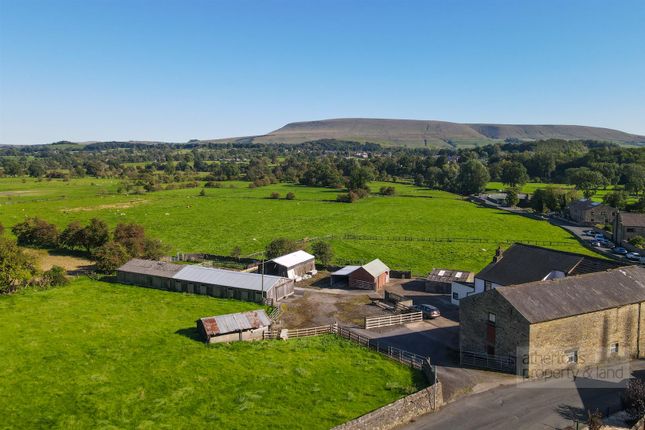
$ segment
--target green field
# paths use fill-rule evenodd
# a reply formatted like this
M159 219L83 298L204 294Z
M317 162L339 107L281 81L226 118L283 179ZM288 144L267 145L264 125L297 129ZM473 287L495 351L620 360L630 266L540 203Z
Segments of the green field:
M199 189L182 189L127 196L116 194L118 180L74 179L68 182L58 181L38 182L32 179L2 178L0 182L0 221L9 227L28 216L40 216L63 227L72 220L84 221L97 216L114 225L119 222L137 222L146 226L148 232L171 245L173 252L208 252L228 255L235 246L239 246L245 256L262 250L269 241L281 235L295 239L337 236L331 240L337 259L366 261L377 257L395 269L410 269L421 275L436 267L442 267L477 271L489 262L499 241L539 240L567 242L556 248L588 253L568 232L542 221L538 221L503 211L478 207L453 194L396 183L397 197L372 196L353 204L335 203L337 190L281 184L252 189L244 182L224 183L224 188L206 189L206 197L198 197ZM476 238L491 240L483 243L445 243L410 241L368 240L345 240L338 237L346 234L374 235L379 237ZM290 191L297 195L294 201L268 199L271 192L278 192L283 196ZM376 183L371 185L374 190L385 184Z
M244 302L153 290L81 279L68 286L45 291L30 291L0 298L0 413L0 428L51 429L128 428L172 429L231 428L328 428L375 409L423 386L422 375L380 355L333 336L284 341L243 342L208 346L196 339L195 320L200 317L254 309L257 305Z
M572 185L568 184L559 184L537 183L531 182L523 185L520 190L521 192L530 194L534 193L538 189L543 189L550 186L565 189L571 189L576 188ZM616 188L614 185L609 185L604 189L600 189L590 198L594 201L602 202L604 195L612 191ZM500 182L489 182L486 187L487 191L495 191L507 189L508 187ZM627 203L634 203L637 199L632 196L627 199ZM582 193L580 193L580 194L582 198Z

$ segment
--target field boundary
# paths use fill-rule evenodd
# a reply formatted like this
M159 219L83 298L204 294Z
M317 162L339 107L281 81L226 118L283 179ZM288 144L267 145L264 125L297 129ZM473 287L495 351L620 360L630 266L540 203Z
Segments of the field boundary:
M391 326L396 325L400 325L408 323L419 322L423 320L423 312L417 311L418 312L405 313L403 314L389 315L377 317L365 317L365 329L370 329Z

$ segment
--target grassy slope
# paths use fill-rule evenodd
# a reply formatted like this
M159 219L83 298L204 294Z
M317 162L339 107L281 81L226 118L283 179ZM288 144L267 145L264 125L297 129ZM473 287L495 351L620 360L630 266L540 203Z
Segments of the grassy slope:
M327 428L364 413L404 395L407 389L423 382L420 375L381 356L334 337L315 338L283 342L271 341L208 346L189 337L195 335L194 322L197 317L247 310L258 307L250 303L181 294L79 279L65 288L0 297L0 353L4 364L0 368L0 428L56 428L75 429L116 427L121 428Z
M24 184L18 179L0 179L0 221L9 227L27 216L37 215L63 226L74 219L84 221L95 216L105 219L112 225L126 221L142 222L151 234L174 246L174 251L228 253L236 246L240 246L244 255L259 251L273 238L283 236L299 239L346 233L387 236L436 237L471 237L501 240L548 240L569 242L563 249L582 252L589 252L566 232L543 221L537 221L503 211L481 208L449 193L427 190L408 185L397 184L398 197L371 197L353 204L341 204L333 201L339 191L280 184L250 190L245 183L236 183L238 188L206 189L207 197L198 197L198 189L164 191L138 196L113 195L118 181L85 179L66 182L55 181L39 183L29 179ZM366 241L342 241L337 239L332 241L337 257L348 260L380 258L392 267L423 273L435 267L448 267L466 270L479 270L491 260L496 244ZM296 201L272 200L267 198L274 190L283 196L291 190L296 194ZM130 201L144 201L129 208L114 208L109 205L126 203ZM372 184L374 190L383 184Z

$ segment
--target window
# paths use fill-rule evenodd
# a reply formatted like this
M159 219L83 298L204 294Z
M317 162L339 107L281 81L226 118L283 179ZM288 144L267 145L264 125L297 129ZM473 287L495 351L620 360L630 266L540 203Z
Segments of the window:
M578 352L577 350L574 350L566 352L566 362L569 364L574 364L578 362Z
M496 315L493 313L488 313L488 322L493 325L495 325L496 321Z
M484 281L484 291L488 291L488 290L492 289L492 283L489 281Z
M458 302L459 298L459 294L457 292L453 292L452 295L453 300L457 300Z
M616 341L616 343L612 343L610 346L610 353L618 353L619 349L619 345Z

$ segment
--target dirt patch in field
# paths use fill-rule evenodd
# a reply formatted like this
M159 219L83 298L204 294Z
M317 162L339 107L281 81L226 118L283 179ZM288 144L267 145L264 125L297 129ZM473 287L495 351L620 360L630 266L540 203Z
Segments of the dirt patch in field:
M40 192L35 190L17 190L15 191L8 191L0 192L0 197L23 196L21 195L36 195L40 194Z
M284 313L282 317L282 327L289 328L300 328L324 325L336 322L345 325L349 325L358 327L363 325L365 316L380 316L388 314L380 308L372 304L367 294L345 294L319 291L299 288L295 295L282 302Z
M93 270L94 263L90 260L81 256L64 254L53 251L29 249L25 249L26 253L33 255L37 258L38 268L44 271L50 269L55 265L63 267L69 274L74 274Z
M62 212L83 212L99 210L108 209L127 209L147 202L147 200L135 200L127 202L110 204L106 204L94 206L80 207L65 209L61 209Z

